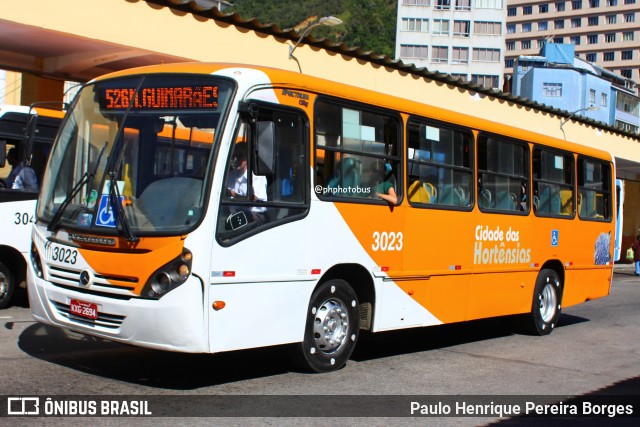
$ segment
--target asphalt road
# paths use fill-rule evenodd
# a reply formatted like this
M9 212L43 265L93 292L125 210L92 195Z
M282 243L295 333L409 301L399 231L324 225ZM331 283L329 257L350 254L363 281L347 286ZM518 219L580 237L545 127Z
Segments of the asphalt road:
M508 403L511 398L544 402L541 396L581 396L588 399L601 394L623 394L640 403L640 277L635 276L630 266L616 266L612 291L608 297L565 309L557 329L548 337L533 337L514 333L508 319L497 319L363 336L352 358L344 369L330 374L305 374L292 370L284 348L272 348L213 355L187 355L150 350L118 344L35 323L32 319L24 297L16 305L0 312L0 396L75 396L88 397L121 396L155 400L154 415L230 415L226 417L185 419L148 417L135 419L136 425L284 425L481 425L495 423L510 425L548 424L553 419L524 417L410 417L410 400L429 404L441 401L450 405L480 397L480 403ZM0 425L131 425L131 418L64 418L0 417ZM578 423L640 425L640 418L579 418ZM286 418L262 417L277 414L277 406L290 408L295 417ZM275 398L241 399L237 396L275 396ZM212 396L219 398L232 395L235 401L212 400ZM356 414L373 414L370 418L344 417ZM407 413L397 418L399 408ZM8 403L4 407L0 414L7 414ZM577 421L570 417L555 421ZM397 399L398 405L386 405Z

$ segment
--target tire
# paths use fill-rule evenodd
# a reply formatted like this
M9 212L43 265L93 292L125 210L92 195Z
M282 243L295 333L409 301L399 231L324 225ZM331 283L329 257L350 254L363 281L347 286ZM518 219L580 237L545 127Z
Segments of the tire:
M562 284L556 271L551 269L543 269L540 272L536 281L533 297L531 312L523 318L523 325L525 332L534 335L547 335L551 333L556 326L561 313L562 289Z
M298 344L294 354L294 362L305 371L318 372L328 372L338 370L344 366L354 350L359 335L359 305L357 297L350 285L345 280L335 279L321 284L312 294L306 318L304 338L302 343Z
M15 280L13 275L9 269L2 263L0 261L0 309L6 308L9 304L13 296L15 288Z

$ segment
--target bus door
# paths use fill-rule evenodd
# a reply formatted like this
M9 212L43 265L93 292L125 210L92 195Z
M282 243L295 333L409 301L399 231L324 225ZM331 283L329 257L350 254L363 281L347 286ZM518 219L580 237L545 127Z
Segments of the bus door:
M212 252L208 308L223 301L227 309L212 312L209 329L211 351L218 351L273 343L277 340L294 341L302 336L303 321L306 308L303 303L293 306L281 298L286 294L295 301L300 301L312 280L307 251L311 245L307 223L302 220L308 213L310 196L309 188L308 129L306 116L297 110L262 103L252 102L243 108L249 112L240 115L230 149L227 155L216 233L217 246ZM267 321L270 325L256 333L256 326ZM291 319L299 319L298 325Z

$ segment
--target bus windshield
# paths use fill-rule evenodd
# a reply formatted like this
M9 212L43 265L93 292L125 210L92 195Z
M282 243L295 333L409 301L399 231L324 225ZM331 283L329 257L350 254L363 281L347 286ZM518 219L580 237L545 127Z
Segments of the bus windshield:
M209 76L173 75L113 79L86 85L77 96L62 128L49 160L37 212L38 219L47 223L50 231L62 228L97 233L122 233L130 240L135 240L137 235L152 234L174 235L183 233L195 226L202 217L208 167L217 131L233 90L233 84L227 80Z

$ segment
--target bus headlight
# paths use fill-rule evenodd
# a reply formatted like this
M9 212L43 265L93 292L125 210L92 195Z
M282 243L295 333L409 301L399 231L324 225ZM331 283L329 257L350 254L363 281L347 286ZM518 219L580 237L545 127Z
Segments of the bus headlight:
M31 249L30 254L31 262L34 270L38 278L43 278L43 270L41 261L39 253L36 246L34 242L32 241Z
M179 286L186 282L191 273L192 258L192 254L189 250L185 248L180 256L176 258L152 274L150 278L145 285L141 294L142 298L158 299Z

